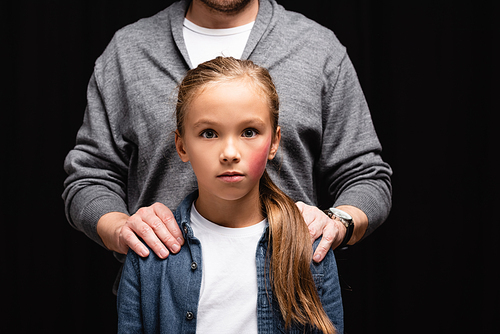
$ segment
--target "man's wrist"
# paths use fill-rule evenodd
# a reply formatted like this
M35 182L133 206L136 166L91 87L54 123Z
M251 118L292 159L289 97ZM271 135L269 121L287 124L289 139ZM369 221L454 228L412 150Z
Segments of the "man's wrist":
M120 252L119 241L119 232L129 217L129 216L123 213L119 212L111 212L102 216L99 220L97 224L97 232L103 243L108 250Z
M336 207L336 208L346 212L353 218L354 229L348 245L353 245L362 239L368 227L368 223L369 223L367 215L360 209L356 207L348 205L342 205Z
M346 246L350 240L353 234L354 226L353 220L352 216L348 213L344 211L333 207L324 211L331 219L336 220L342 224L345 228L345 232L344 237L338 248L342 248Z

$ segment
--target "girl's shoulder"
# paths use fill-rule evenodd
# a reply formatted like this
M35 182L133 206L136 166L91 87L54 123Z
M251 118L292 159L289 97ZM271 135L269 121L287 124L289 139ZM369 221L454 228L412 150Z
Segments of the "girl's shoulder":
M322 261L318 263L313 261L311 263L311 271L315 280L320 277L323 278L327 277L329 278L333 278L338 281L338 272L335 254L331 248L327 253ZM319 244L322 238L318 238L313 244L313 252L315 251Z

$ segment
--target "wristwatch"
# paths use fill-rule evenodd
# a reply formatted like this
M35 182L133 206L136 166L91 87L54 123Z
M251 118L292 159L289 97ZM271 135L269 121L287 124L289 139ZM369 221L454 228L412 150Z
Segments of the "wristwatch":
M339 248L346 246L350 239L353 233L354 227L354 225L352 217L347 213L346 212L336 208L332 207L327 210L325 210L325 213L332 219L340 221L346 228L346 233L342 242L338 247Z

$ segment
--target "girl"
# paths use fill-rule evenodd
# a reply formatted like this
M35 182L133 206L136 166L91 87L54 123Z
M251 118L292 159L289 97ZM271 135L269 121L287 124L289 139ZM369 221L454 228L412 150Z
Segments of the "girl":
M188 245L162 261L152 252L149 257L143 259L130 250L123 271L118 294L119 333L263 333L294 332L343 333L343 312L335 258L331 250L321 263L311 263L312 251L308 229L295 203L276 187L265 170L267 160L274 159L282 136L278 121L279 102L276 90L268 71L248 61L219 57L190 70L180 85L176 109L177 127L174 141L182 162L190 162L198 181L198 191L188 196L175 212L175 217L183 232Z

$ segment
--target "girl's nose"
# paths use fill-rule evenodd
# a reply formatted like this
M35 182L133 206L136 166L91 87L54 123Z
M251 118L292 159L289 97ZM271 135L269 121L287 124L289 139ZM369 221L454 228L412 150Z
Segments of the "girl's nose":
M241 158L239 151L237 148L233 139L229 139L225 141L224 141L220 157L220 161L225 163L230 162L239 162Z

